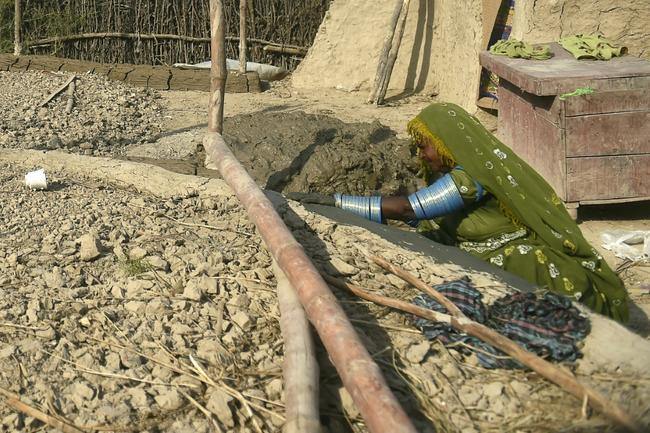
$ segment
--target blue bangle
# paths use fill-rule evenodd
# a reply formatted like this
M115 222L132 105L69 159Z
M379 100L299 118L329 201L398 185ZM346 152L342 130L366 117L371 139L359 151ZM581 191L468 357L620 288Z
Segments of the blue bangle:
M446 174L429 186L419 190L408 197L409 201L417 219L430 219L450 214L456 212L464 207L464 201L459 191L450 174Z
M366 219L379 223L383 223L383 217L381 207L382 196L374 196L370 197L346 195L336 193L334 195L336 207L340 208L360 216Z

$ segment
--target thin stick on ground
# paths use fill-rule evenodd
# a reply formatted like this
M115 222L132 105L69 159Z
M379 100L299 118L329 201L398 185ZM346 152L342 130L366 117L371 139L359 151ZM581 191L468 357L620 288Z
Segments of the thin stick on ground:
M20 412L37 419L46 424L65 433L84 433L84 431L75 426L70 421L66 420L59 416L55 417L49 415L38 409L23 402L18 395L0 386L0 392L5 398L4 402L10 407Z
M58 95L66 89L77 77L76 75L72 75L66 82L54 91L46 98L39 104L39 107L44 107Z
M508 338L485 326L464 317L456 317L426 309L403 301L371 293L358 286L351 284L330 276L324 276L326 281L336 287L347 290L364 299L409 313L428 320L446 323L460 331L478 338L504 352L582 401L586 397L591 407L630 431L640 433L644 431L624 409L597 391L578 382L572 374L526 350ZM436 291L430 287L430 291Z
M392 273L432 297L448 310L447 311L453 316L460 317L465 317L461 310L452 302L446 297L412 274L409 273L390 263L381 257L370 255L364 252L370 260L387 271Z

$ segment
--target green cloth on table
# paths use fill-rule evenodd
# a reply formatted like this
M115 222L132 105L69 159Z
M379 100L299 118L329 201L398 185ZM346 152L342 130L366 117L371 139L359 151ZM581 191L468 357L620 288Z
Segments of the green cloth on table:
M607 39L600 35L580 35L566 37L559 40L559 44L573 55L577 60L586 59L609 60L614 57L621 56L627 52L627 47L616 47Z
M540 60L545 60L551 58L552 56L548 46L536 46L536 47L516 39L512 39L505 40L500 40L490 47L489 51L493 54L507 56L512 58L516 58Z
M464 171L454 170L452 175L466 201L475 198L474 180L480 183L489 195L461 211L438 221L440 227L461 248L508 271L555 292L573 297L596 311L622 321L628 320L627 298L623 283L591 245L584 238L579 228L549 184L509 148L498 140L473 116L457 105L444 103L431 104L409 123L408 129L415 142L433 146L448 167L461 165Z

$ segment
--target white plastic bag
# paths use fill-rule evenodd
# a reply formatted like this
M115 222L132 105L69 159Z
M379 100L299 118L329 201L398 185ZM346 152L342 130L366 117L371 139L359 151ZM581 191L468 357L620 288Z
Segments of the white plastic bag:
M628 259L634 261L648 260L650 257L650 231L639 231L611 230L601 234L602 246L606 249L612 251L616 257L623 259Z
M246 70L250 72L254 71L257 72L261 80L270 81L279 80L285 77L288 73L287 69L267 64L262 64L254 62L247 62L246 66ZM173 65L173 67L199 69L209 69L211 66L211 61L206 61L201 63L193 64L177 63ZM239 70L239 61L232 59L226 59L226 66L228 70Z

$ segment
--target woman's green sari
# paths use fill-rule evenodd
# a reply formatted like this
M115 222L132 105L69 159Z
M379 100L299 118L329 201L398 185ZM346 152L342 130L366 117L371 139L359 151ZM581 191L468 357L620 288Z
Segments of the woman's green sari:
M625 290L622 282L585 238L554 191L540 175L483 127L477 119L455 104L438 103L430 105L408 124L409 132L416 142L432 145L449 167L461 165L468 177L478 182L494 197L491 204L495 211L474 209L464 214L468 221L456 221L456 228L465 228L457 233L457 242L467 250L535 283L579 300L595 310L621 321L627 321L628 313ZM498 209L502 213L492 220L500 225L502 243L489 250L481 250L481 243L490 227L482 227L473 237L470 222L483 221L488 225ZM511 220L512 232L503 228L502 214ZM499 236L490 238L498 240Z

